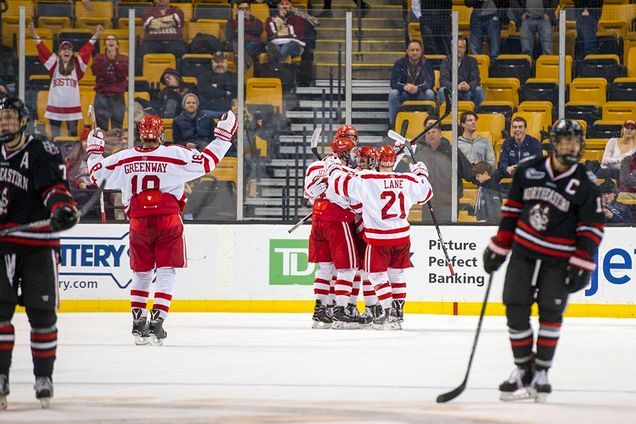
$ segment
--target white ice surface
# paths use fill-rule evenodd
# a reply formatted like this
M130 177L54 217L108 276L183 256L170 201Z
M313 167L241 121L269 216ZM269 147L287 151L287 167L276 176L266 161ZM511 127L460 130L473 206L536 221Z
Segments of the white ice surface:
M13 359L8 411L0 411L0 422L207 423L541 423L636 423L636 320L568 318L565 322L550 378L554 391L546 404L499 402L497 387L513 368L504 317L486 317L468 386L462 396L447 404L435 404L436 396L460 384L463 379L477 319L473 317L407 315L404 332L311 330L309 314L237 314L173 313L165 324L169 336L163 347L135 346L130 332L131 320L129 314L60 314L58 358L54 375L55 395L50 410L41 410L34 397L31 359L28 344L28 325L24 314L15 315L16 343Z

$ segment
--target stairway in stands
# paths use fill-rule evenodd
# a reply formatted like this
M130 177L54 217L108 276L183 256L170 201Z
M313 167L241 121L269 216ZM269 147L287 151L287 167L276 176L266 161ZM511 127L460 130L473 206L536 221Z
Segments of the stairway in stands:
M286 208L292 222L310 212L303 197L304 166L314 160L309 145L311 134L316 126L322 126L324 135L319 150L328 154L331 137L338 126L344 122L344 81L340 90L340 104L338 108L338 47L342 50L342 62L341 75L344 80L345 21L343 8L350 8L355 4L350 0L333 0L333 18L321 18L314 58L317 77L316 84L311 87L298 87L294 96L286 99L286 117L290 124L289 131L281 135L278 156L267 163L267 174L259 182L259 197L244 200L249 207L246 215L247 219L266 220L280 220ZM379 146L384 140L388 127L388 97L390 72L394 62L404 54L404 23L401 0L366 0L372 7L365 17L360 19L361 31L357 31L358 20L354 12L352 122L359 132L361 145ZM303 156L303 143L306 151ZM288 198L288 204L282 201Z

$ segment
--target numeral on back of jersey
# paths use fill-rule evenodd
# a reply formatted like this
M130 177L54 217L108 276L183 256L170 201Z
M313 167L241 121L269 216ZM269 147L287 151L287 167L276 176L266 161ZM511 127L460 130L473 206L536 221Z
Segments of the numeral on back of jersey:
M139 186L139 179L138 175L134 175L131 180L132 188L132 194L135 195L143 191L150 190L159 190L160 186L160 178L156 175L145 175L141 180L141 186Z
M404 195L403 192L396 193L392 191L385 191L380 194L380 198L383 200L387 200L381 211L383 220L390 219L397 217L404 219L406 216ZM396 200L399 200L399 208L400 214L394 213L389 213L390 210L396 202Z

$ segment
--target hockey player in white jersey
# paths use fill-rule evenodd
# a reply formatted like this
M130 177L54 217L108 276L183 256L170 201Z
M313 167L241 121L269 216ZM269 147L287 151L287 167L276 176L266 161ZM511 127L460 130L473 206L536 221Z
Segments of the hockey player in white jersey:
M176 277L175 269L187 266L183 223L180 215L185 205L184 187L186 182L200 177L212 171L230 148L232 139L237 129L236 115L229 110L218 123L214 131L215 139L200 152L176 145L163 146L163 122L159 116L145 116L138 126L142 146L124 150L104 158L104 132L98 128L90 132L87 142L88 164L91 179L97 185L106 180L105 189L119 189L122 193L122 201L130 221L130 264L133 274L131 289L131 305L135 343L161 345L167 335L162 325L167 316L174 290ZM156 270L154 302L148 322L147 303L154 270Z
M373 327L379 329L402 329L396 311L392 308L393 296L392 284L400 288L395 292L406 291L404 269L412 266L410 260L410 226L407 219L409 209L414 204L424 204L432 198L433 194L431 186L428 181L428 172L425 165L420 162L410 165L411 173L397 173L391 172L397 156L392 146L382 146L377 151L380 172L364 171L354 175L344 170L336 157L327 159L325 164L330 187L338 194L349 196L362 204L362 214L365 226L364 235L367 245L364 260L364 268L373 284L380 303L375 309Z

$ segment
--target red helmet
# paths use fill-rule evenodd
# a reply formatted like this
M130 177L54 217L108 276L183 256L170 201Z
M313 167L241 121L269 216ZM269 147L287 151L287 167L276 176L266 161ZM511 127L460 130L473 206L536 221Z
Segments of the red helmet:
M370 146L364 146L359 149L360 162L359 165L362 165L362 169L374 169L376 165L377 160L376 153L376 149ZM365 161L363 164L363 158Z
M376 150L376 156L380 167L391 167L395 164L396 158L396 153L393 146L389 145L385 145L380 147Z
M332 151L335 153L345 153L353 149L356 145L355 141L349 138L335 136L332 142Z
M355 141L357 141L358 137L358 132L352 125L344 124L337 128L337 130L334 138L350 138L354 140Z
M147 115L140 121L138 125L139 135L142 140L156 140L162 143L163 139L163 126L164 128L163 120L159 116L153 115Z

